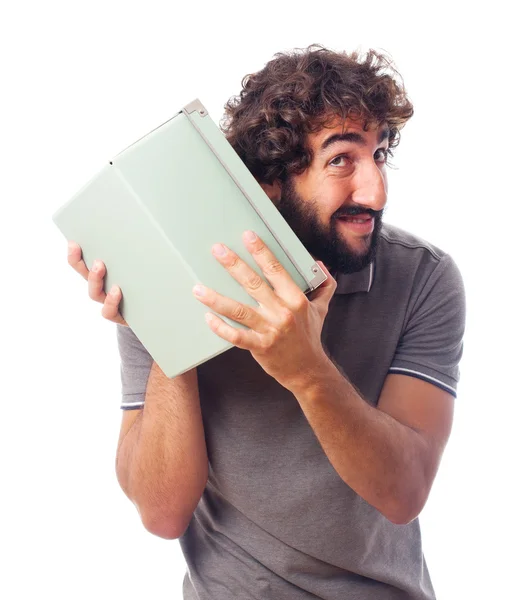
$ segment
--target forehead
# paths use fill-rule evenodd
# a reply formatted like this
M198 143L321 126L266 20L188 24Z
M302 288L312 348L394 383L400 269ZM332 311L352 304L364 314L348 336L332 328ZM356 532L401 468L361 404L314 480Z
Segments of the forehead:
M349 134L357 134L349 136L344 140L359 145L376 144L389 138L389 129L386 123L382 122L369 122L365 132L365 121L362 119L350 117L343 119L339 117L332 120L325 124L321 129L307 135L307 144L314 152L324 152L328 146L338 141L340 137Z

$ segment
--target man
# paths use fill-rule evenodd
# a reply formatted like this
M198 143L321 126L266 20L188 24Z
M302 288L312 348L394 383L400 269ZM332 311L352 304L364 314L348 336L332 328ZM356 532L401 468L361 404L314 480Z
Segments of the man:
M240 96L229 101L222 127L231 144L327 274L327 282L306 298L259 238L244 233L244 242L268 280L268 284L221 242L212 249L217 259L260 304L257 309L241 305L201 285L193 290L197 300L210 308L209 327L236 347L172 380L166 378L119 314L120 291L106 296L103 291L104 265L99 262L89 272L82 260L80 248L73 243L69 262L88 279L90 298L104 303L103 316L118 323L124 410L116 462L119 484L136 506L146 528L160 537L179 538L189 568L183 583L185 600L349 598L430 600L434 594L422 551L418 517L428 497L451 427L464 325L464 293L459 271L450 257L435 246L381 221L387 198L386 162L414 108L386 58L371 50L364 58L310 46L305 50L276 55L261 71L245 78ZM228 317L248 326L243 331L232 328L217 315Z

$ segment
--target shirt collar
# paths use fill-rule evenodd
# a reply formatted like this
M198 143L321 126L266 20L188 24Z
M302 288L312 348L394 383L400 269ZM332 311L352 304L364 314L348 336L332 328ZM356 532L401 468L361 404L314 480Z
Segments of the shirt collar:
M358 292L369 292L373 283L375 272L375 265L373 261L362 270L354 273L348 274L337 272L336 276L334 276L337 282L337 288L334 294L348 294Z

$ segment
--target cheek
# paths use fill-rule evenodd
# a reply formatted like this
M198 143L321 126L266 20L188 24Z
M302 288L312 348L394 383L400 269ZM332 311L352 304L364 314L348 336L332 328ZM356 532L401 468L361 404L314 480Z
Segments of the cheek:
M311 204L311 214L315 213L317 221L325 226L329 224L335 212L340 208L342 203L337 200L334 195L327 193L316 196Z
M320 196L322 201L320 210L327 221L343 206L351 202L351 195L348 186L344 186L341 182L335 181L327 181L323 191Z
M309 206L311 214L315 213L320 223L328 224L336 211L349 200L349 190L340 182L335 179L321 177L319 178L314 177L303 180L297 183L296 189L300 196L305 199L311 198L306 202Z

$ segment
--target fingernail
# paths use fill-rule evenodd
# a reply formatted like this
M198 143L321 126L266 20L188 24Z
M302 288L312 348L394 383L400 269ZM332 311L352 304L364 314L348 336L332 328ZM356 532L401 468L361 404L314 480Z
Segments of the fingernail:
M253 242L256 241L257 237L255 233L254 232L249 230L249 231L244 232L244 236L245 240L249 242Z
M98 269L98 261L96 260L93 262L92 269L90 270L95 271Z
M109 293L114 296L116 296L118 293L118 287L117 285L113 285L111 288Z
M68 255L71 255L73 252L73 245L69 243L68 244Z
M226 249L224 245L222 244L214 244L213 249L214 254L218 256L225 256L226 254Z
M193 289L194 294L198 296L203 296L205 295L205 291L202 285L195 285Z

